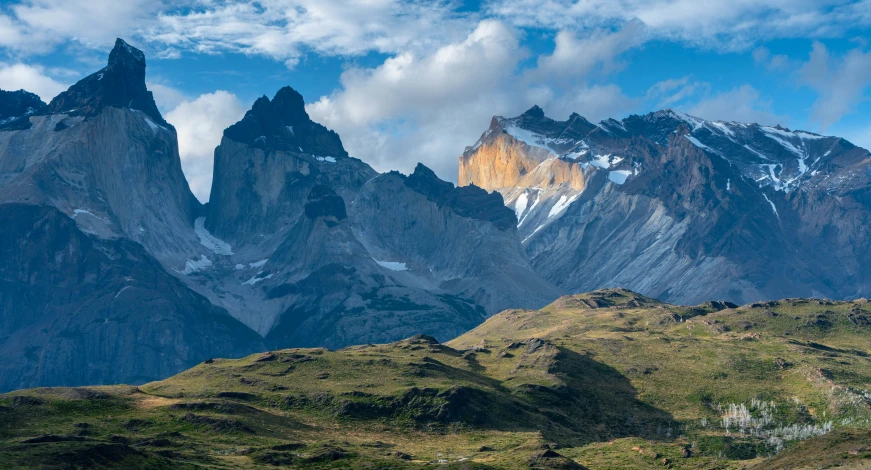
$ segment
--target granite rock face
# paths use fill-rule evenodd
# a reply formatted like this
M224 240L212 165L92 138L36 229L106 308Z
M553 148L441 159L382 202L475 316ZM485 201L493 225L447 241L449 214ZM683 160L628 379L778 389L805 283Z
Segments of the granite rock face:
M265 347L325 346L337 347L370 342L389 342L422 332L446 341L472 328L503 307L541 307L563 293L534 272L518 240L515 216L499 195L476 188L456 188L422 165L409 177L393 173L380 175L365 163L347 154L338 135L308 118L302 96L289 86L257 100L241 121L227 128L216 152L211 200L204 207L193 197L181 170L175 129L162 119L145 84L145 58L141 52L118 39L105 68L85 78L45 105L22 93L1 96L15 125L0 132L0 208L16 208L9 216L26 221L30 210L49 210L54 224L36 224L28 252L55 253L55 264L44 258L37 269L69 282L59 297L46 295L49 283L25 272L14 278L42 300L25 313L29 321L41 328L39 335L18 324L20 297L5 297L0 316L8 327L0 333L14 339L7 343L9 358L38 346L49 352L41 374L30 375L16 368L8 386L101 383L164 377L209 356L233 356ZM130 375L131 358L141 345L159 352L159 359L145 358L138 375ZM63 370L81 365L75 350L106 352L101 356L85 355L92 371L61 376ZM0 230L17 244L27 230L11 225ZM117 344L107 346L100 320L112 325ZM161 318L173 333L152 331L151 319ZM129 288L124 280L150 286L142 291ZM6 252L9 269L21 259ZM207 333L202 339L189 336L196 327ZM93 321L95 326L88 328L77 321Z
M114 47L110 54L107 67L83 79L53 99L49 105L50 112L54 114L65 114L71 116L97 116L105 107L124 108L141 111L156 124L165 127L171 127L163 118L157 108L151 92L147 90L145 82L146 61L143 52L131 46L121 39L117 39Z
M819 296L837 298L863 297L870 287L868 247L857 241L868 235L869 209L869 152L839 138L781 128L731 122L707 121L670 110L593 124L576 115L562 122L549 119L536 107L518 118L496 118L478 142L460 157L460 183L496 188L518 215L520 237L536 271L567 291L580 292L603 287L622 286L670 302L695 304L715 297L741 303L764 299ZM564 178L545 185L524 180L555 161L576 166L584 181L580 185ZM524 168L518 177L502 178L505 161L522 161L509 168Z
M47 106L23 92L0 95L1 107L21 124L0 129L0 210L3 214L0 230L5 287L0 299L0 335L5 364L0 389L35 386L133 382L165 377L212 356L236 356L263 349L262 338L180 282L176 275L206 263L211 250L200 241L193 222L203 209L191 193L181 169L175 130L161 118L145 85L145 66L143 53L118 40L107 67L77 83Z
M277 91L273 100L263 97L257 100L241 121L229 127L224 133L221 144L215 151L214 175L211 194L204 226L217 236L237 245L257 243L267 235L285 229L302 215L305 198L317 184L332 187L344 198L350 200L356 190L378 173L360 160L348 156L337 134L310 120L305 111L302 97L289 86Z
M456 187L439 179L431 170L419 164L414 172L407 177L394 172L382 175L370 181L354 201L352 217L356 233L369 252L379 260L398 261L408 268L407 274L416 276L419 285L435 285L451 294L472 300L489 314L517 305L545 305L560 295L560 290L544 280L532 270L517 237L515 213L503 205L501 195L473 187Z
M194 293L168 272L137 243L121 238L109 240L90 236L82 231L72 219L53 207L4 203L0 208L0 220L4 221L0 236L0 391L39 386L125 383L140 384L175 374L211 357L239 357L264 349L262 338L201 296Z
M456 188L421 165L408 177L393 173L380 175L367 164L346 154L337 135L308 119L301 96L290 88L282 88L272 100L260 98L241 121L228 128L216 153L212 194L202 228L228 246L224 252L210 257L209 267L184 274L185 283L265 337L275 347L294 345L338 347L369 342L385 342L422 332L444 340L466 331L503 307L545 305L562 293L534 272L517 239L514 212L504 206L501 195L476 188Z

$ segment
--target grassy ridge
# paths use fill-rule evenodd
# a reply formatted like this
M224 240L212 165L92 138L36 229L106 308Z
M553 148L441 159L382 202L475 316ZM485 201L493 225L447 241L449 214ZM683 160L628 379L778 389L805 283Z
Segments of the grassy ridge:
M717 302L695 307L674 307L618 288L563 298L540 311L508 310L444 346L425 336L386 345L366 345L339 350L299 349L268 352L237 360L212 359L170 379L141 386L28 390L0 396L0 468L415 468L430 465L460 468L795 468L806 460L813 469L831 464L866 465L871 455L863 447L871 428L871 306L864 301L838 302L796 299L738 307Z

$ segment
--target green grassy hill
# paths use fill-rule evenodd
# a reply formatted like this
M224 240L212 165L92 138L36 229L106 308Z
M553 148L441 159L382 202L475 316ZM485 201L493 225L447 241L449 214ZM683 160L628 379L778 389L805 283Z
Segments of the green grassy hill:
M539 311L511 310L495 316L474 330L444 345L422 336L387 345L366 345L339 350L299 349L268 352L237 360L213 359L166 380L141 386L35 389L0 395L0 468L375 468L586 468L823 468L830 466L869 468L871 459L871 303L793 299L738 307L715 302L696 307L675 307L620 289L566 297Z

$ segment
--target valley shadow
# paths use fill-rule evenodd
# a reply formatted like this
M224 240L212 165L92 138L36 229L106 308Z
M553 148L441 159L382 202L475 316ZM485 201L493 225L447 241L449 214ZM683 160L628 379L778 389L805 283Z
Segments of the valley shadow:
M544 441L563 446L580 446L594 442L602 442L624 437L638 437L648 440L668 441L677 436L679 427L671 414L639 400L637 391L628 378L612 367L566 348L547 345L557 351L547 362L540 357L529 360L529 367L545 368L552 379L548 385L541 383L523 383L522 374L503 382L493 391L485 395L469 393L458 395L466 401L454 405L454 416L479 427L503 431L540 432Z
M507 380L501 381L485 374L484 367L475 360L471 370L454 367L428 357L419 363L411 365L408 376L418 379L429 378L449 379L458 385L445 389L411 387L394 397L377 397L358 392L353 399L337 400L337 416L351 419L396 418L404 417L416 422L419 427L435 430L442 426L455 427L459 424L470 428L512 432L539 432L546 442L572 447L626 437L638 437L650 440L669 440L678 435L678 425L670 414L639 400L637 391L628 378L613 368L586 355L539 340L532 340L544 344L546 348L521 353L520 364ZM547 380L534 380L544 377L540 372L546 372ZM529 368L534 374L526 374L523 368Z
M536 385L521 385L516 389L548 419L546 425L540 430L544 438L557 444L575 446L627 437L638 437L650 440L670 440L678 435L678 424L670 413L638 400L638 392L629 379L614 368L585 355L563 347L557 347L558 353L550 372L565 384L555 387Z

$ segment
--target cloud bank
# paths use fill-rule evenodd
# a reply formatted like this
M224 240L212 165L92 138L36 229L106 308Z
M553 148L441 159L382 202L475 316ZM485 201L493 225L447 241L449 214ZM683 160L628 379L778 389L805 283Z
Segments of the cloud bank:
M628 92L610 80L625 68L630 55L652 44L675 43L701 50L746 53L760 72L790 76L793 84L816 94L810 115L821 131L833 126L863 103L871 78L871 54L860 40L848 53L832 53L821 40L846 37L871 25L871 0L738 0L716 3L687 0L485 0L479 9L470 10L455 0L156 0L17 0L0 8L0 48L8 57L0 66L0 88L32 90L48 101L74 78L38 65L40 54L61 50L104 50L116 36L128 37L151 57L174 59L189 54L241 53L276 60L291 70L310 54L346 60L378 53L384 58L374 66L348 65L334 91L324 96L306 96L311 117L340 133L348 151L379 169L409 171L420 160L446 179L456 179L456 157L485 130L492 115L515 115L538 103L554 118L563 119L575 111L594 121L654 108L673 107L705 118L787 124L789 116L778 115L760 89L745 83L721 87L694 76L675 76L660 81L646 90ZM245 113L236 95L222 90L190 97L159 80L148 84L166 117L178 130L183 165L196 195L204 201L209 192L213 149L219 143L222 130ZM792 38L818 38L805 61L770 51L765 41ZM547 45L533 53L525 47L530 40Z

